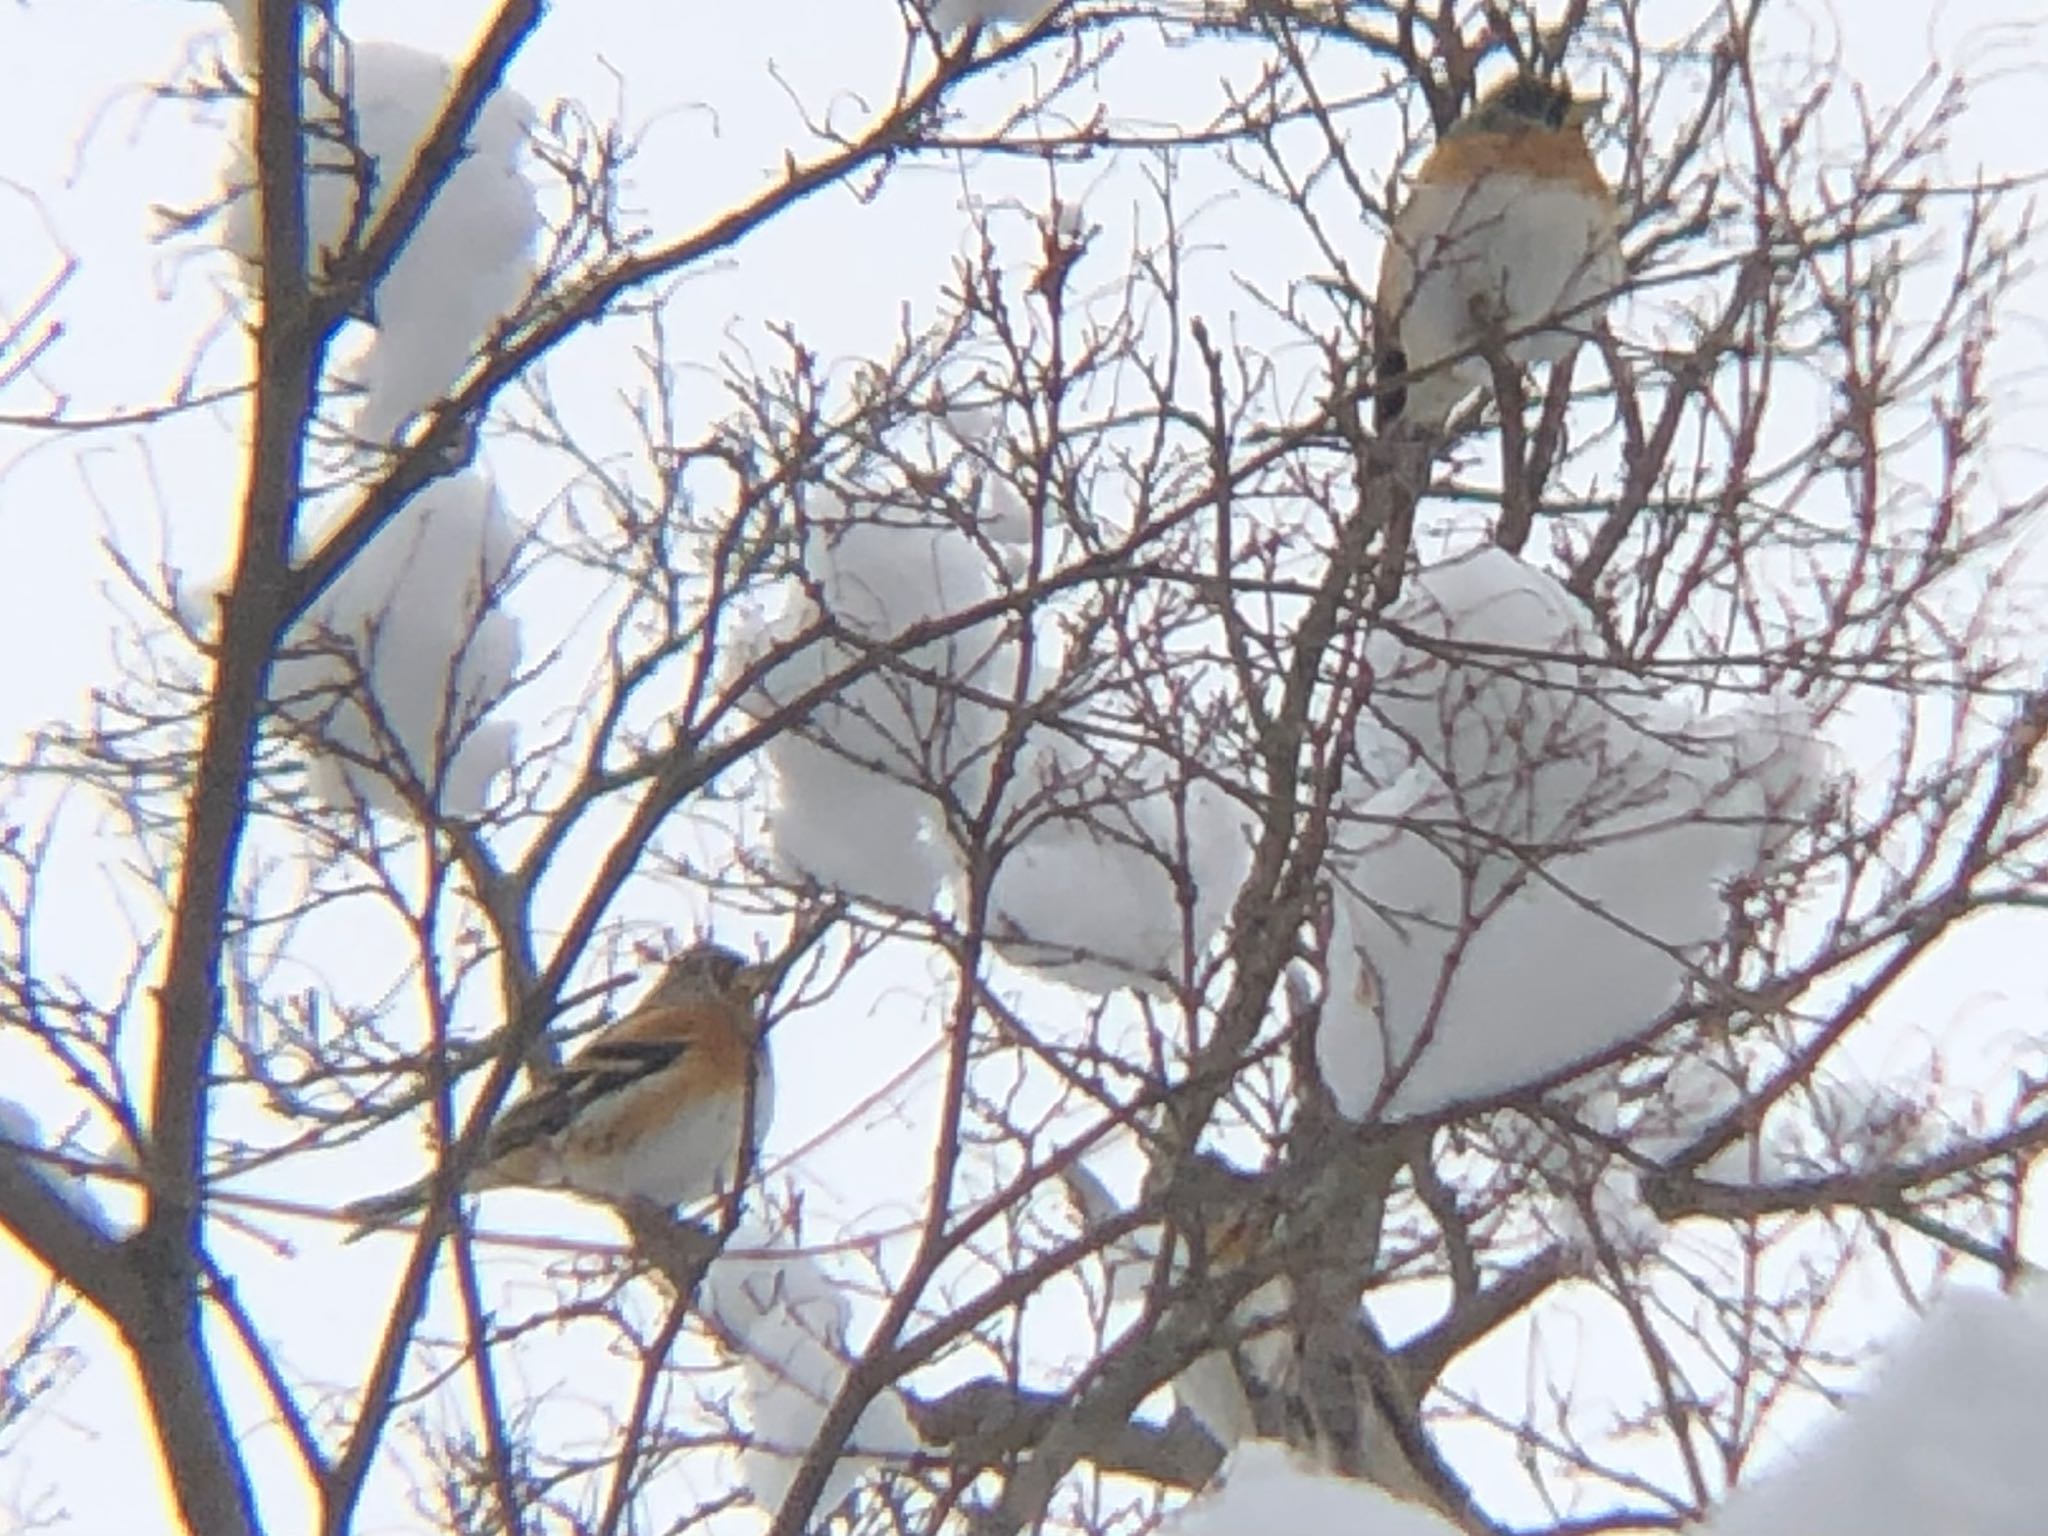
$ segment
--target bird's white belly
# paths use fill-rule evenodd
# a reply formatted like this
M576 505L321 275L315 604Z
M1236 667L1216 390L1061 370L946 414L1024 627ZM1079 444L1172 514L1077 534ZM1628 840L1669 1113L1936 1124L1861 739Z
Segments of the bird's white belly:
M1412 370L1480 345L1494 323L1509 334L1555 319L1557 325L1511 342L1507 354L1520 365L1558 360L1597 320L1601 306L1593 301L1617 287L1623 274L1610 213L1599 200L1577 187L1562 187L1519 174L1495 174L1460 190L1425 185L1414 190L1414 206L1403 222L1415 232L1407 252L1414 275L1409 300L1396 318ZM1483 359L1459 367L1480 383L1487 373Z
M610 1201L646 1201L665 1206L692 1204L732 1189L740 1147L743 1106L737 1098L701 1101L688 1113L658 1122L632 1139L607 1137L604 1123L591 1124L588 1136L559 1147L562 1181L569 1188ZM764 1065L755 1095L755 1147L766 1132L773 1106L773 1084ZM622 1118L631 1113L635 1093L660 1091L651 1083L644 1089L624 1089L618 1096L617 1114Z

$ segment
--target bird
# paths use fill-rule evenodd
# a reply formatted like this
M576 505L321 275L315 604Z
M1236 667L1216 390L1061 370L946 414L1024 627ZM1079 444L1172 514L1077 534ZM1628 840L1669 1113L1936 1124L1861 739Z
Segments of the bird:
M516 1186L568 1191L626 1208L672 1208L731 1191L746 1177L772 1114L772 1071L756 1003L774 984L779 968L771 963L750 963L728 948L707 941L682 952L636 1007L595 1036L548 1082L511 1104L486 1132L480 1159L463 1183L469 1192ZM426 1206L435 1181L429 1178L346 1207L342 1214L358 1225L346 1240L354 1241Z
M1383 433L1397 424L1438 432L1464 397L1490 384L1493 372L1481 348L1497 337L1516 366L1558 361L1596 325L1624 275L1616 197L1594 160L1584 129L1598 114L1600 101L1577 99L1561 81L1524 70L1498 83L1443 133L1421 164L1391 227L1383 254L1376 300L1375 423Z
M1276 1390L1293 1356L1291 1280L1277 1269L1238 1302L1217 1329L1216 1345L1187 1364L1171 1384L1176 1403L1226 1453L1261 1432L1261 1407ZM1175 1286L1196 1277L1216 1282L1269 1258L1275 1239L1273 1213L1257 1204L1257 1181L1205 1150L1180 1166L1167 1201L1175 1209L1177 1227L1169 1275ZM1111 1301L1141 1299L1153 1282L1164 1232L1148 1226L1115 1241L1103 1250ZM1125 1213L1092 1169L1076 1160L1058 1174L1064 1194L1085 1231L1099 1229ZM1150 1202L1157 1193L1158 1177L1149 1174L1142 1198Z

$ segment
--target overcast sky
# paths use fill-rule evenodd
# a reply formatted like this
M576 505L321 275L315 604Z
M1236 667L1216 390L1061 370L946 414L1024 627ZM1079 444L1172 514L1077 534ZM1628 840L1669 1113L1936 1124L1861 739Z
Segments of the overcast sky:
M225 309L226 262L150 245L150 208L195 206L211 195L225 150L221 126L147 94L220 19L213 6L174 1L41 0L1 9L0 314L16 314L68 257L78 264L57 302L65 330L37 371L83 415L157 402L196 360L203 379L232 378L239 351L213 329ZM568 97L644 131L632 192L651 228L690 228L762 186L801 139L797 103L850 120L885 94L899 55L901 23L887 0L763 0L747 5L585 0L555 7L510 82L542 107ZM0 657L0 732L13 740L43 720L75 715L112 666L102 538L204 577L222 566L239 486L238 412L228 410L74 440L0 428ZM963 203L1019 201L1007 235L1028 250L1026 210L1049 202L1043 169L1010 163L977 169L972 185L938 164L904 175L879 208L830 191L688 284L676 344L706 363L678 385L687 411L720 409L716 359L744 345L770 350L766 326L793 321L811 347L838 363L880 350L912 318L929 317L968 231ZM1937 58L1982 65L1987 87L1955 131L1949 164L1960 175L2041 170L2040 43L1995 25L2028 9L2018 0L1929 5L1888 0L1831 36L1878 103L1898 96ZM66 1394L35 1455L0 1473L0 1505L20 1489L56 1484L80 1532L137 1528L136 1479L155 1460L124 1402L125 1373L102 1354ZM848 1021L803 1019L784 1048L776 1145L794 1148L916 1055L926 1003L914 964L873 985L857 1050L836 1038ZM319 1322L291 1352L307 1375L351 1376L397 1245L335 1252L329 1231L300 1229L291 1255L231 1246L258 1295L297 1296ZM1988 1038L2036 1019L2048 988L2032 955L2015 961L1995 929L1959 941L1942 969L1912 979L1892 1004L1895 1014L1960 1023ZM919 1146L918 1132L879 1112L807 1169L822 1220L856 1217L887 1201L892 1169ZM1264 230L1229 203L1207 208L1207 232L1230 256L1198 265L1202 312L1258 322L1230 279L1233 268L1295 270L1313 258L1296 230ZM347 0L342 15L355 34L461 53L477 13L464 4ZM60 882L61 942L48 961L84 977L106 977L106 884L84 872ZM611 401L618 355L593 346L552 369L557 391L589 413L589 431L626 441ZM1136 194L1099 166L1061 171L1061 191L1109 227L1128 226ZM2010 320L2014 334L2042 339L2048 288L2036 279ZM1203 91L1199 76L1160 70L1158 116L1176 113L1172 90ZM507 476L516 510L529 510L559 487ZM297 1490L266 1488L278 1529L296 1528ZM0 1337L18 1329L6 1265L0 1254ZM528 1208L513 1200L503 1211L556 1223L560 1202ZM1709 7L1667 0L1673 33ZM1919 1064L1908 1030L1885 1067ZM2015 452L2004 465L2016 482L2043 462ZM2045 424L2042 389L2013 405ZM18 388L0 411L31 410L35 392ZM1377 237L1361 229L1353 256L1369 262ZM93 846L91 819L80 819L73 847ZM661 912L658 919L685 927L702 913Z

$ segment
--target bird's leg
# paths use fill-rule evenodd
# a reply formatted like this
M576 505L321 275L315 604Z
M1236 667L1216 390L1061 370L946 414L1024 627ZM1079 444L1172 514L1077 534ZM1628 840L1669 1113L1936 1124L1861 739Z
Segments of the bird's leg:
M723 1237L701 1223L678 1217L673 1208L650 1200L634 1199L619 1203L619 1213L641 1255L670 1281L680 1296L691 1295L707 1266L723 1245Z

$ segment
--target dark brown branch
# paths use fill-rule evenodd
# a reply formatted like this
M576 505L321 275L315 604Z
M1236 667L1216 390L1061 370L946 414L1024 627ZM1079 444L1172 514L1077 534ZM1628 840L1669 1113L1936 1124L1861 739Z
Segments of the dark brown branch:
M158 1008L159 1026L148 1143L142 1148L148 1195L144 1223L127 1245L128 1261L144 1293L123 1323L185 1522L211 1536L242 1536L255 1530L254 1499L203 1339L200 1254L209 1069L222 1020L220 965L234 874L246 820L250 774L272 653L286 614L285 573L301 482L305 426L314 408L321 349L311 323L305 275L304 143L299 124L299 72L304 16L301 6L270 0L259 8L256 144L264 262L251 456L240 543L225 604L215 678L194 770Z
M1063 1394L1030 1391L997 1380L971 1382L931 1402L909 1399L910 1418L920 1437L932 1444L951 1447L964 1471L999 1465L1003 1459L1040 1442L1072 1408ZM1102 1471L1137 1476L1191 1491L1205 1485L1221 1464L1222 1452L1209 1435L1184 1413L1163 1427L1134 1420L1107 1427L1091 1438L1086 1460Z
M71 1208L53 1186L36 1159L0 1141L0 1224L59 1280L119 1325L137 1316L141 1291L122 1245Z

